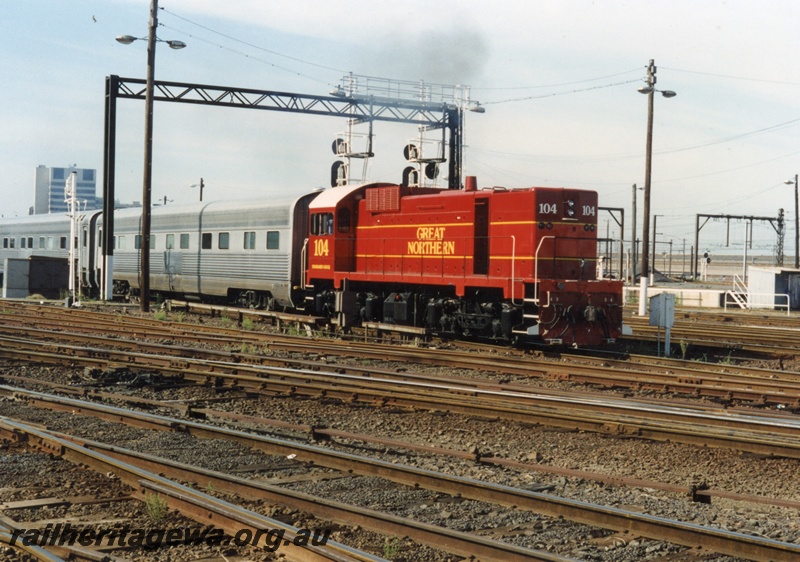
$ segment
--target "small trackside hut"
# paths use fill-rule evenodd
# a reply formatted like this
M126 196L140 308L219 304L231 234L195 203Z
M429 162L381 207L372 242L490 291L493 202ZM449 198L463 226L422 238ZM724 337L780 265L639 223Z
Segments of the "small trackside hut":
M435 334L510 340L541 339L554 344L593 345L613 341L622 334L622 285L620 281L596 279L597 192L562 188L477 188L476 178L467 178L465 190L418 188L392 184L346 185L324 191L310 203L304 280L310 311L332 317L342 328L368 321L422 327Z

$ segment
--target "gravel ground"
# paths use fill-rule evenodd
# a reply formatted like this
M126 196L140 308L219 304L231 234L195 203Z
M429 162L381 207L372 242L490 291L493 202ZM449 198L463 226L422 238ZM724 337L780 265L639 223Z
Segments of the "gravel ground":
M714 489L800 500L800 473L797 460L754 457L736 452L516 424L507 424L439 412L412 412L395 408L378 409L326 400L263 398L214 403L211 407L299 423L310 423L377 436L460 450L478 449L484 453L548 465L685 485L704 484ZM681 547L614 533L513 509L457 499L423 490L409 490L388 482L362 477L311 480L286 484L295 489L493 538L584 560L619 561L657 560L686 550ZM800 524L793 510L714 498L712 505L689 502L687 498L652 489L625 488L533 471L513 470L357 443L337 442L329 446L420 467L523 488L545 485L555 495L796 543L800 542ZM66 431L222 471L234 472L247 477L272 479L311 470L304 466L293 466L285 459L261 455L224 441L199 441L181 434L154 433L61 414L42 412L18 403L0 402L0 412ZM332 539L399 560L445 560L452 558L396 537L380 537L363 529L336 527ZM0 372L40 377L49 380L80 380L84 373L57 368L7 367ZM186 388L155 392L144 388L129 392L163 400L205 399L213 395L205 388ZM258 506L260 512L303 527L317 528L325 523L312 521L305 515L278 507ZM703 560L727 562L733 558L712 556ZM3 470L0 485L10 486ZM64 474L59 480L68 482L72 475ZM60 472L53 470L46 477L55 478Z

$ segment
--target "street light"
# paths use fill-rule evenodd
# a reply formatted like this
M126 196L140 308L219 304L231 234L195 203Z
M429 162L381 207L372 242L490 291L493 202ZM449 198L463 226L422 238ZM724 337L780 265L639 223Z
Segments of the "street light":
M150 276L150 235L152 168L153 97L154 83L155 51L156 42L165 42L173 49L182 49L187 45L183 42L174 40L164 41L157 38L156 33L158 25L157 17L158 7L158 0L151 0L148 42L148 49L145 103L145 136L141 231L140 252L141 269L140 292L140 307L142 312L149 312ZM128 45L135 41L145 39L127 35L121 35L115 38L120 43Z
M651 58L648 69L647 85L638 89L639 93L648 94L648 115L646 149L646 161L644 195L642 246L640 292L639 315L644 316L646 312L647 300L647 287L649 272L649 234L650 200L651 172L654 93L658 91L666 98L677 96L676 92L669 90L660 91L655 88L656 80L656 66Z
M800 205L800 199L798 199L798 174L795 173L794 180L786 180L784 183L788 185L794 184L795 190L795 266L794 264L795 269L800 269L800 216L798 212Z
M198 184L193 184L189 187L194 188L199 187L199 201L201 202L203 201L203 197L204 181L202 177L200 179L200 183Z

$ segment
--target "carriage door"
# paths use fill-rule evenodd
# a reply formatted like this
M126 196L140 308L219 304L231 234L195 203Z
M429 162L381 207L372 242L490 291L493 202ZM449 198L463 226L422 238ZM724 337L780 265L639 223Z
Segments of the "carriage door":
M484 275L488 274L489 254L488 221L489 215L489 198L475 198L475 205L474 232L474 250L473 273L477 275Z

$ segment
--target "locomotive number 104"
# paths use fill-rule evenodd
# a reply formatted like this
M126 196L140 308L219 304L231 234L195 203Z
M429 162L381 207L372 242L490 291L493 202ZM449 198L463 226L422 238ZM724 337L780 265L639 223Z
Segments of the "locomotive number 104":
M539 214L558 214L558 205L555 203L539 203ZM595 216L596 212L596 207L591 205L582 205L582 212L584 216Z
M329 256L329 245L327 239L316 239L314 241L313 256Z

